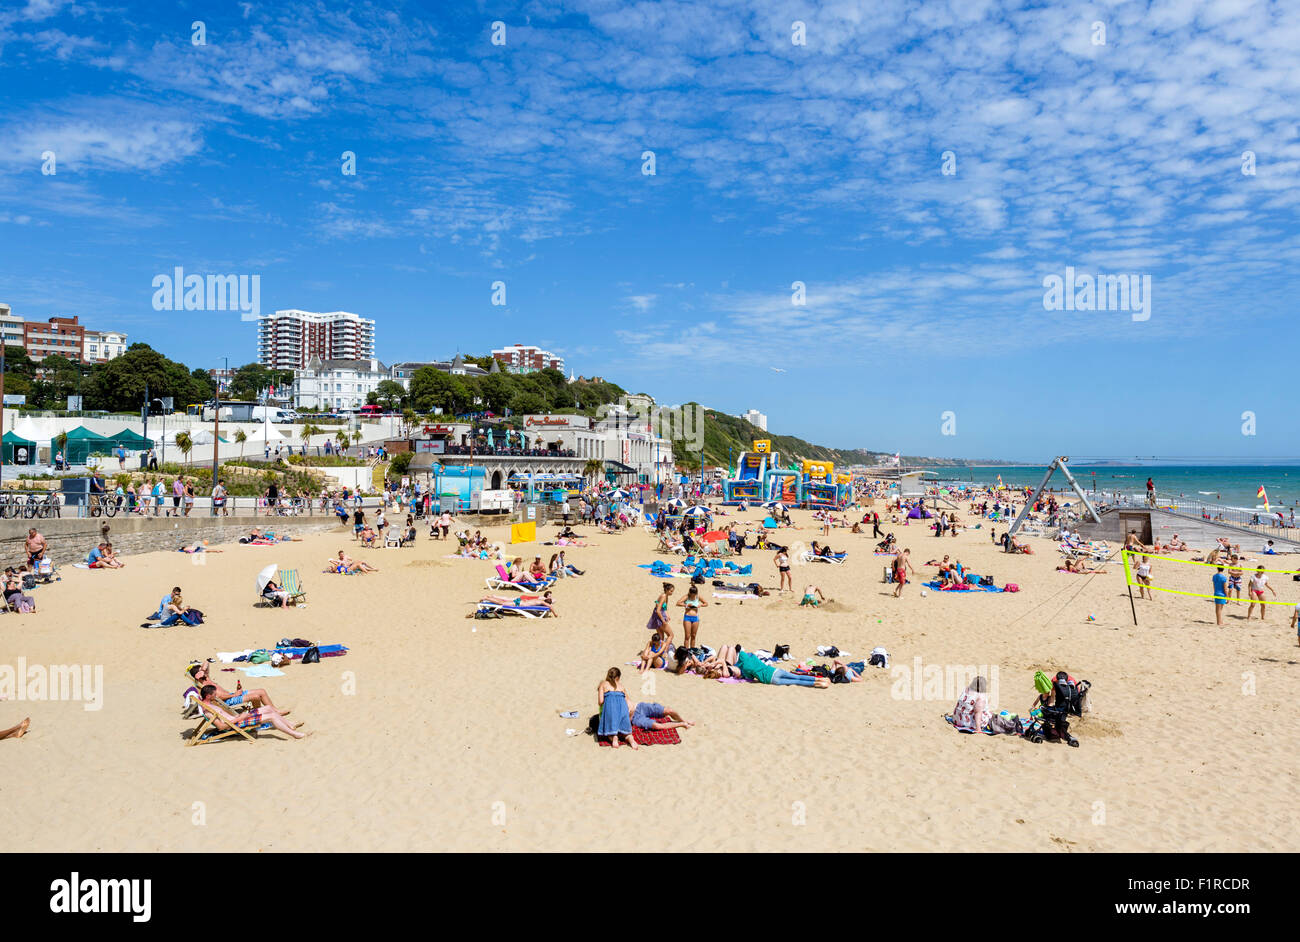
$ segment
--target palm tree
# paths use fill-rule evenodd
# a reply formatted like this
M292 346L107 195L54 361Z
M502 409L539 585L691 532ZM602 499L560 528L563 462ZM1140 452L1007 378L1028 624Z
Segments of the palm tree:
M363 436L360 430L357 430L352 433L351 438L354 445L359 445L362 440Z
M602 472L604 465L602 460L593 458L587 460L584 465L583 471L583 475L591 479L591 483L594 483L596 479Z
M194 445L193 439L189 433L185 431L179 431L175 437L175 442L176 446L182 453L187 465L189 462L189 456L193 449Z
M238 429L233 436L235 442L239 444L241 449L240 454L240 458L242 459L244 455L244 447L248 439L246 432L242 429Z
M336 440L342 448L346 448L349 440L347 431L340 429L337 433L335 437Z
M404 430L403 437L409 437L417 418L415 410L409 407L403 410L402 417Z
M305 447L309 447L309 439L314 435L321 434L322 430L314 424L306 423L301 427L301 439L302 443ZM309 458L304 451L304 467L308 464Z
M55 446L56 452L60 452L64 453L64 458L67 458L66 450L68 439L67 431L63 431L54 436L53 442ZM51 456L51 462L53 465L55 456Z

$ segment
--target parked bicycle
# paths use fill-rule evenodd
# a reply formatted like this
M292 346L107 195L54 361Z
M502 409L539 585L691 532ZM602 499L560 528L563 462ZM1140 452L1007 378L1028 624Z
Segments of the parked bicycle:
M90 497L90 516L95 517L102 516L113 517L119 511L118 498L112 494L95 494Z

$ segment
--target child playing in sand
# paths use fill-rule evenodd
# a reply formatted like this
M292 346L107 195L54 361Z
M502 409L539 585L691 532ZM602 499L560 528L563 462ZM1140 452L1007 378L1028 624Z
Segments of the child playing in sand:
M825 602L826 598L818 586L812 585L807 585L804 595L800 603L800 607L807 606L817 607L821 602Z

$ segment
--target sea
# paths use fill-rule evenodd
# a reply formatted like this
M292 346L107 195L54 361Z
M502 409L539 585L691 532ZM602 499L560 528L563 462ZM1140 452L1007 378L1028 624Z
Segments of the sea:
M1116 493L1136 502L1144 500L1147 477L1152 479L1160 498L1179 497L1217 503L1250 512L1265 510L1264 499L1257 496L1260 485L1265 488L1270 508L1274 511L1295 508L1300 512L1300 465L1093 465L1072 463L1067 466L1078 483L1090 493L1096 492L1112 503ZM947 485L977 484L996 485L999 479L1009 487L1038 487L1047 468L1041 466L978 466L933 468L925 479ZM1069 484L1058 471L1048 486L1055 491L1069 490Z

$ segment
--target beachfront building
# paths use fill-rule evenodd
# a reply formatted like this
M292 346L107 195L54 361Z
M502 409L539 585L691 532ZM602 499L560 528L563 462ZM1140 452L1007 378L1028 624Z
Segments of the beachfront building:
M119 331L99 331L89 329L85 331L82 358L84 362L93 364L106 362L122 355L126 350L126 334Z
M490 372L500 372L494 359L492 370L484 369L475 364L466 362L463 356L458 353L449 361L403 361L392 366L390 378L409 391L411 379L416 371L425 367L430 367L452 375L477 377L486 375Z
M53 316L44 321L29 321L13 312L9 304L0 302L0 340L5 346L22 348L32 360L40 360L51 354L62 356L71 361L89 364L105 362L123 354L126 349L126 334L119 331L102 331L90 330L80 323L78 316Z
M492 351L492 357L501 363L510 373L528 373L553 368L563 372L565 368L565 360L539 347L514 344L501 349Z
M766 415L754 409L751 409L739 416L762 430L767 432L768 424L768 419Z
M486 488L501 489L537 474L585 474L589 461L600 461L605 475L623 485L671 480L673 470L671 444L644 431L592 421L583 415L541 414L522 416L523 443L516 430L507 435L503 424L491 419L477 425L453 422L425 425L418 429L410 448L418 456L429 456L413 467L428 469L437 464L483 467Z
M258 325L258 362L269 368L291 370L305 369L312 360L368 360L375 356L375 321L344 311L320 313L289 309L261 316Z
M295 370L291 393L291 401L295 409L306 411L356 410L366 404L368 394L377 391L379 383L391 378L391 370L375 359L327 359L313 358L305 368Z
M10 305L5 303L0 303L0 342L5 346L23 347L23 318L12 313Z

